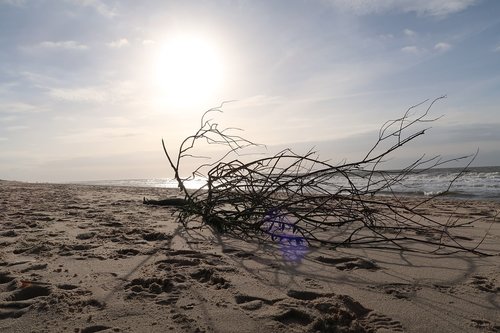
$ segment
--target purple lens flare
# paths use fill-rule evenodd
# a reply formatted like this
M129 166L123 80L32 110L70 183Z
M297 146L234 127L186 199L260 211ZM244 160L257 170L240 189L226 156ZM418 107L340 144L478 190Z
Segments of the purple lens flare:
M298 229L291 219L291 217L285 212L275 208L268 211L264 217L261 229L270 236L271 240L279 244L284 260L292 262L300 262L303 257L307 254L308 250L307 242L302 236L298 234Z

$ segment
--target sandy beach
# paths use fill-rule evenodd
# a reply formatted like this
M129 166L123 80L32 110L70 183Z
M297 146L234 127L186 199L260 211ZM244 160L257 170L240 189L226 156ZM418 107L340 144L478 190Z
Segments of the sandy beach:
M344 249L332 250L312 248L288 249L272 243L247 242L214 233L209 229L186 231L175 219L172 208L142 205L142 197L161 198L176 196L177 192L172 189L41 184L0 181L0 332L362 332L500 332L500 223L493 218L500 210L500 202L441 200L426 208L437 218L445 218L453 211L465 219L484 218L460 232L460 239L471 245L484 239L480 249L496 255L484 256L462 253L445 256L370 249Z

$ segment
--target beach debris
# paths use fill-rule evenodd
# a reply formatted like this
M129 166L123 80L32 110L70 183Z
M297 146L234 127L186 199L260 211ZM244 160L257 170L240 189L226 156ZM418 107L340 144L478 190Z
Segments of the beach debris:
M242 239L258 239L281 244L281 252L298 261L310 246L319 246L334 249L341 247L361 247L445 254L463 251L479 254L486 254L478 250L479 244L473 244L465 238L454 236L454 230L470 225L473 221L452 215L443 221L429 216L422 208L450 191L454 182L466 172L475 155L444 159L439 156L430 157L422 156L398 171L387 171L386 161L406 145L424 134L431 127L427 126L441 117L430 117L430 111L434 104L446 96L442 96L432 101L427 100L410 107L401 117L388 121L382 125L374 144L365 156L358 161L336 164L320 159L319 154L312 150L302 155L288 148L272 156L260 155L253 159L242 153L245 149L265 147L237 135L234 128L222 128L210 117L222 112L223 102L219 107L207 110L201 118L200 126L196 132L183 140L176 155L171 155L162 139L163 149L183 197L160 200L143 200L144 204L178 207L178 220L187 228L193 227L192 222L201 217L202 226L209 226L217 232L229 234ZM400 186L407 177L460 161L464 163L463 169L442 190L431 196L409 200L396 192L393 187ZM203 144L223 146L226 150L222 155L198 166L188 177L180 177L184 160L207 158L196 153L198 146ZM367 261L347 262L337 268L348 270L356 268L377 269L374 263ZM206 185L196 190L188 190L184 184L198 177L206 179Z

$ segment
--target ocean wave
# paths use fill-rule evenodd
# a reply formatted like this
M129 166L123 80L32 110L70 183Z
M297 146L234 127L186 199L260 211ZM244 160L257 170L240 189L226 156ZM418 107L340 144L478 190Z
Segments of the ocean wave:
M482 168L473 168L457 177L463 169L434 169L423 172L418 172L411 173L400 183L393 185L381 194L394 193L404 195L433 196L439 195L448 197L472 199L487 199L500 200L500 167L486 167ZM147 179L109 180L85 182L78 182L86 184L116 186L154 187L173 188L177 188L178 184L174 179L164 178L151 178ZM199 177L185 183L186 187L192 189L203 188L207 183L207 179ZM359 179L352 179L356 187L361 189L369 186L365 178L359 176ZM345 178L339 177L331 180L338 190L338 186L349 186ZM371 179L372 184L377 181L384 180L380 176L374 175ZM452 186L449 188L450 182L453 182ZM331 190L336 190L333 186Z

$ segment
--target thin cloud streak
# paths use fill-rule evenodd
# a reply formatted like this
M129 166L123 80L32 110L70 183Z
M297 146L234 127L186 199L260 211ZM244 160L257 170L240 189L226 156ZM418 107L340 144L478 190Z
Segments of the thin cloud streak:
M92 8L93 9L98 13L103 16L110 18L117 16L117 12L116 9L109 6L107 4L100 0L66 0L64 1L69 2L79 6Z
M55 99L63 100L67 101L76 102L91 102L98 103L106 101L108 97L107 96L106 92L99 88L90 87L92 88L54 88L49 90L49 95Z
M58 140L67 143L83 143L102 142L108 140L123 138L134 137L142 135L146 132L143 130L133 126L129 127L118 127L101 127L95 128L76 131L71 131L71 133L58 136L54 138Z
M40 106L26 103L22 102L14 102L10 103L6 102L8 103L0 103L0 114L19 114L28 113L39 112L43 110Z
M404 35L408 36L409 37L413 37L417 35L418 34L414 31L410 29L404 29L404 32L403 30Z
M6 131L11 132L19 131L29 129L29 127L27 126L22 125L19 125L15 126L9 126L5 128Z
M434 49L440 52L445 52L452 48L451 44L443 42L438 42L434 47Z
M107 45L111 48L120 48L125 47L130 45L129 41L125 38L121 38L121 39L116 40L108 43Z
M43 41L37 45L41 48L52 49L56 49L77 50L86 50L90 48L88 46L72 40L68 40L70 41L56 41L58 42L50 41Z
M431 16L442 17L462 11L478 3L478 0L421 0L417 1L411 0L324 0L336 7L349 12L359 15L380 14L395 11L403 12L405 13L414 12L423 16Z
M0 0L0 5L4 4L7 5L15 6L20 7L26 4L26 0Z
M402 51L406 53L414 54L418 54L424 51L418 48L418 47L414 45L409 45L411 46L406 46L401 48L401 52Z

